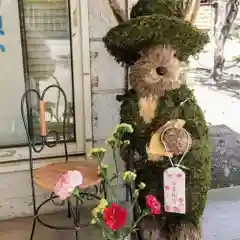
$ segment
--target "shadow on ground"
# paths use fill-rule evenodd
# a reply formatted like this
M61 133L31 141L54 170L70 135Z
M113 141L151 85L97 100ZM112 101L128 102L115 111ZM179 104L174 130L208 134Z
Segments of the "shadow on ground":
M221 82L217 83L213 81L210 77L211 73L209 70L205 69L190 69L189 72L190 76L193 75L194 82L202 85L212 89L214 91L221 91L225 93L230 96L240 100L240 77L235 75L228 74L224 74Z

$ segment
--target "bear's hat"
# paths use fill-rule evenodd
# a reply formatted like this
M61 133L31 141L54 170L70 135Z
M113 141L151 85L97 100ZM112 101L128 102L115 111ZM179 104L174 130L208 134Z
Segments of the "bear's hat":
M131 65L140 57L140 51L159 44L164 45L171 45L176 51L176 53L180 60L185 61L192 55L194 56L202 50L205 44L209 42L209 36L191 24L195 19L194 12L194 8L198 8L200 6L199 0L194 1L199 4L199 6L193 4L194 0L139 0L131 10L131 19L124 21L117 26L109 30L109 31L103 39L106 47L110 54L114 56L117 61Z

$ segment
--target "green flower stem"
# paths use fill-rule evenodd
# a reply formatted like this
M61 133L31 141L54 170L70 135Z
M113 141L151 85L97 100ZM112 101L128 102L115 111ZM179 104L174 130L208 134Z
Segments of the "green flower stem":
M127 238L130 236L133 231L137 226L140 221L146 216L149 215L143 212L141 215L133 225L128 234L126 237Z
M132 210L133 210L137 202L138 198L138 197L139 196L135 197L133 202L132 205Z
M112 186L110 184L108 185L109 189L115 198L117 198L117 196ZM106 186L106 188L107 188L107 187ZM107 196L108 196L108 195L107 194Z
M73 195L81 201L81 203L84 203L84 199L81 195L81 193L78 187L76 187L73 192Z
M96 220L96 224L100 226L102 230L102 231L104 234L103 235L104 239L111 240L115 240L112 236L111 237L106 229L106 227L104 223L99 219L94 219Z
M113 148L113 156L116 170L117 175L117 179L118 179L118 175L119 171L117 160L116 148Z
M142 219L148 215L149 214L142 214L138 219L133 226L131 230L131 232L136 228L138 224Z
M111 185L110 183L109 185L110 181L108 179L107 174L103 174L102 176L104 183L104 188L106 192L105 192L107 197L109 197L108 191L109 192L108 190L110 190L112 194L113 194L115 198L117 198L113 188Z
M116 152L116 148L115 147L111 150L113 150L113 155L115 166L117 177L117 186L116 191L117 189L116 196L119 192L119 173L118 162L116 161L118 161ZM120 200L116 199L118 203L118 201ZM117 196L116 197L117 199Z
M100 157L98 157L96 158L99 166L101 166L102 158Z
M108 233L106 229L106 226L104 222L102 222L100 218L96 217L94 217L95 221L96 221L95 225L98 225L102 230L103 233L104 231L104 237L106 240L105 235L107 238L107 240L115 240L115 239L111 237ZM92 210L89 208L87 208L90 213L92 213Z
M113 180L117 179L117 174L113 176L108 180L108 184L112 182Z
M108 190L110 190L114 197L117 198L116 194L113 188L110 183L112 183L110 182L117 178L117 175L112 177L109 179L108 180L108 176L106 172L105 174L102 170L101 173L103 175L101 175L104 181L104 187L106 192L106 196L109 197Z

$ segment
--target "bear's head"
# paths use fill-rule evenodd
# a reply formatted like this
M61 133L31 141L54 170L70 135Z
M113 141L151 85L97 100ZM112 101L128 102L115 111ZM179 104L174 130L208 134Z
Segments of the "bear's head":
M140 52L140 58L131 66L130 73L130 82L132 87L141 97L152 96L160 97L160 96L164 95L165 91L175 89L180 87L184 83L184 79L182 74L182 70L185 64L179 59L175 50L171 45L158 45L147 49Z
M209 40L207 33L203 32L194 25L195 20L200 6L200 0L138 0L131 10L130 19L128 19L124 11L119 5L117 0L109 0L110 5L120 24L110 29L103 39L105 46L110 54L115 57L117 62L127 64L130 68L130 82L133 89L138 93L140 97L161 97L168 90L179 88L184 82L182 75L182 69L190 57L198 54Z

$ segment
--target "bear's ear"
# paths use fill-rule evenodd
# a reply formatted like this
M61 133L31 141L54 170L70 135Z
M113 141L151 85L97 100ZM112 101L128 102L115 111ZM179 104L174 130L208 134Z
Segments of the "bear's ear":
M180 61L181 67L181 68L185 68L189 66L188 65L185 61Z
M110 6L114 15L119 23L121 23L127 20L128 17L126 12L120 7L120 5L117 0L108 0Z
M189 22L193 24L194 24L195 21L199 10L200 8L200 4L201 0L182 0L185 1L185 16L184 20Z

